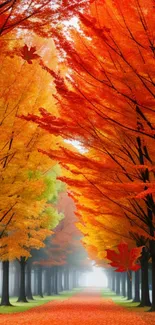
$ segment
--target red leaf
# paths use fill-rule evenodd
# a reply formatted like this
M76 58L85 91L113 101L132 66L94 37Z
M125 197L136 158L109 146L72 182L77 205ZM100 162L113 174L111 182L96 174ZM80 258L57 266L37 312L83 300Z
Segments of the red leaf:
M144 246L134 248L130 250L129 251L128 244L124 242L123 242L118 245L118 249L119 253L117 253L113 250L108 249L106 250L107 254L106 258L110 260L111 262L109 263L111 266L116 268L115 272L125 272L129 270L136 271L139 269L140 269L140 265L136 263L138 258L141 256L142 247Z
M26 44L25 45L21 50L21 57L30 64L32 64L32 60L35 59L39 58L39 55L35 53L36 51L36 47L34 46L35 47L30 47L30 50Z

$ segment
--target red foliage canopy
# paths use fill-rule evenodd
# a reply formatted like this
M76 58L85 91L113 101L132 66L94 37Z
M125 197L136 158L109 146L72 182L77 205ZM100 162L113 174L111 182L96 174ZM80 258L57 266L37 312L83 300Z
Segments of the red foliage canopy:
M29 29L33 31L41 36L46 37L50 37L54 32L54 27L57 26L58 22L65 20L68 20L74 15L86 4L85 0L81 0L77 2L77 0L35 0L31 1L27 0L6 0L0 2L0 35L3 35L9 32L16 27L21 28Z

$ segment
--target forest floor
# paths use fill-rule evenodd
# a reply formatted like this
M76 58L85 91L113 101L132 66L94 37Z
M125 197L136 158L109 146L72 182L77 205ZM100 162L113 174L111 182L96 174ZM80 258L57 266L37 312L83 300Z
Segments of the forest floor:
M150 325L155 325L155 312L151 313L149 312L150 308L151 307L139 307L139 303L135 302L131 301L133 300L128 300L122 296L119 296L117 295L113 292L108 289L104 289L103 291L102 289L102 297L105 299L111 299L114 303L119 305L120 307L124 307L129 313L133 313L140 317L140 319L144 321L144 325L145 324ZM139 324L134 324L136 325L143 324L143 323L137 323ZM129 324L125 322L124 324Z
M151 325L155 325L155 313L137 312L121 306L117 304L113 301L111 297L103 298L101 290L93 289L91 288L77 293L73 296L63 301L53 301L38 307L33 308L23 313L6 314L0 315L0 324L10 325L41 325L87 325Z
M13 305L11 306L0 306L0 315L2 314L6 314L24 312L32 308L37 307L41 305L45 304L51 301L55 301L60 300L62 301L69 298L75 294L76 293L80 291L80 289L74 289L71 291L64 291L58 295L49 296L45 296L42 298L39 296L33 296L34 300L28 300L28 303L17 302L18 297L11 297L10 299L10 303Z

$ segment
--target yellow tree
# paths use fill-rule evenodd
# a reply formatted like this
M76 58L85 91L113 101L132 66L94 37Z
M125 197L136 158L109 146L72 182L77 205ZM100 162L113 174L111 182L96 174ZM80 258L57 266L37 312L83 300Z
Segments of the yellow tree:
M30 254L31 247L36 248L42 247L44 238L50 234L49 228L53 229L57 224L60 218L55 209L47 204L47 201L56 198L60 187L60 182L56 182L57 173L59 173L58 168L52 169L56 163L39 152L37 148L49 147L47 146L56 147L56 140L37 127L18 118L18 115L27 112L37 112L39 106L43 106L46 103L50 110L55 110L54 99L52 102L50 96L53 86L51 82L51 78L38 64L37 59L30 65L28 61L18 55L18 48L23 48L26 42L29 47L33 46L34 42L40 51L38 56L43 56L47 63L50 67L56 63L55 53L52 40L44 40L24 32L21 39L16 33L11 32L8 36L8 41L2 35L1 39L3 46L3 50L0 54L2 65L1 63L0 118L0 195L1 200L0 207L0 234L1 240L0 257L5 267L4 273L5 283L8 283L8 261L16 258L25 260ZM8 303L8 296L2 299L2 303ZM42 48L45 43L46 51ZM46 88L41 86L46 83ZM48 54L50 49L52 55ZM4 291L8 293L5 286Z

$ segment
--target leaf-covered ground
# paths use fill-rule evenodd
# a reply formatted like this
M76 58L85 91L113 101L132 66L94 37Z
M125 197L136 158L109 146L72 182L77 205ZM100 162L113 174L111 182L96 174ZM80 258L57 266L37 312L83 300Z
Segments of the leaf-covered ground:
M34 296L34 300L29 300L29 303L27 303L17 302L18 297L10 298L10 301L13 306L0 306L0 315L4 313L4 314L11 313L24 312L32 308L37 307L44 304L48 303L50 301L60 300L64 300L69 298L73 295L78 291L79 293L80 289L74 289L71 291L64 291L58 295L48 296L43 297L45 298L40 298L40 296Z
M148 315L148 314L144 317L140 315L135 312L131 312L127 309L121 306L117 305L110 299L105 299L101 297L101 292L93 289L81 292L70 298L64 301L60 301L50 302L46 304L29 310L23 313L19 313L8 315L4 314L0 316L0 324L10 325L11 324L16 325L20 324L25 325L49 325L86 325L138 325L151 325L155 324L155 317L154 313ZM146 320L149 319L149 322Z

